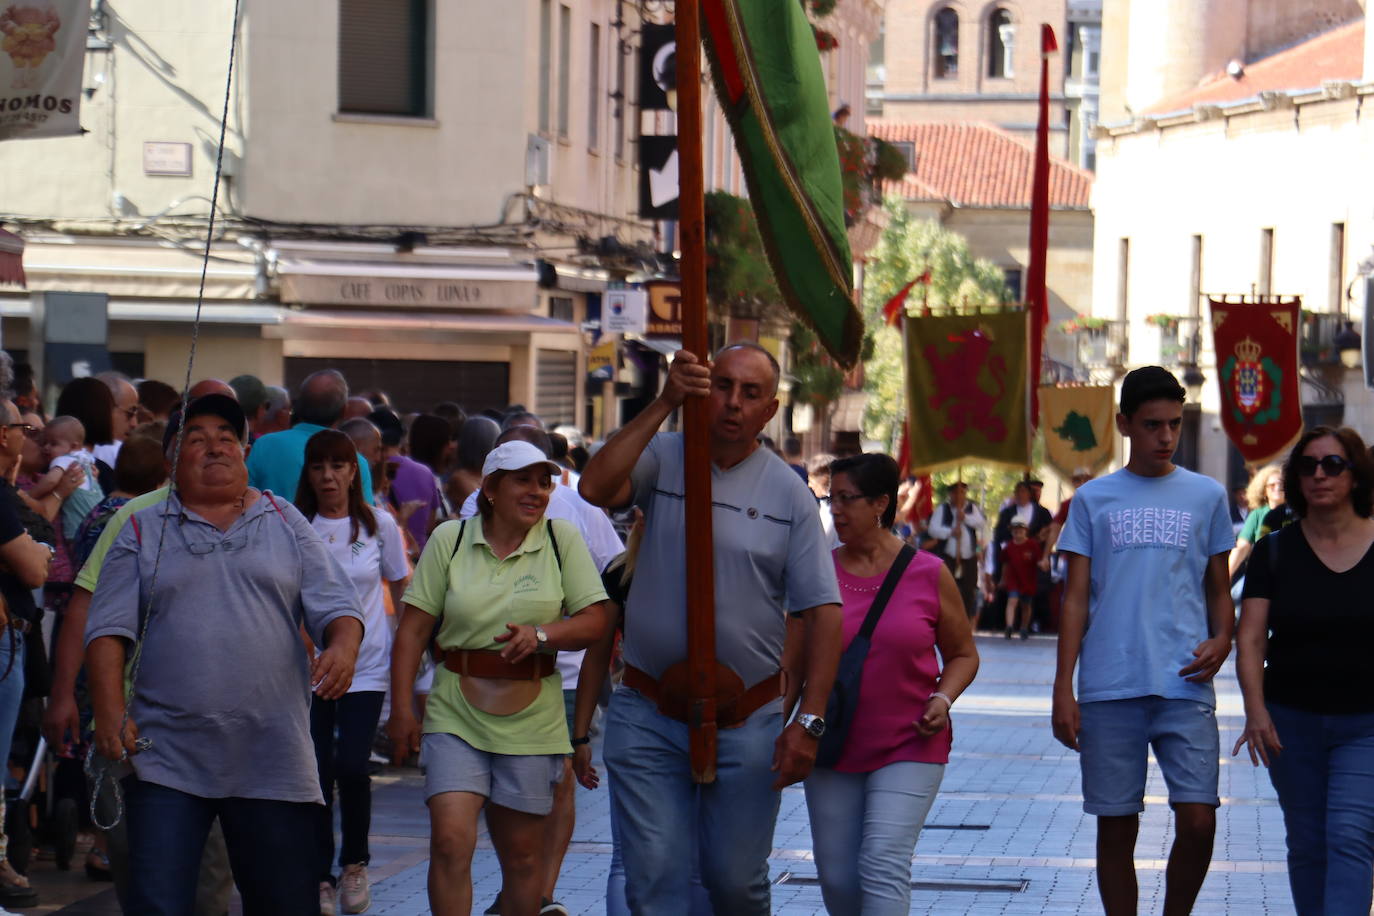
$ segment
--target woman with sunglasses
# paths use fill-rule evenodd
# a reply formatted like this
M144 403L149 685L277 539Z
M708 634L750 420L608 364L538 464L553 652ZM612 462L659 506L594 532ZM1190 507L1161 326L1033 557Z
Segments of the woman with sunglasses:
M1232 755L1247 745L1253 765L1266 764L1283 812L1287 835L1289 882L1298 916L1368 915L1374 883L1374 669L1369 660L1369 647L1374 644L1374 616L1368 611L1374 578L1374 465L1360 436L1351 429L1318 426L1299 438L1284 466L1284 491L1298 522L1260 540L1251 554L1237 637L1237 670L1244 697L1246 725Z
M325 805L317 811L316 835L322 916L367 911L371 901L367 866L370 860L368 841L371 811L369 759L389 681L392 626L386 612L383 585L390 589L394 607L398 607L410 573L403 536L397 523L386 511L374 511L363 494L355 443L340 430L326 429L313 434L306 443L302 473L296 492L296 505L324 541L326 548L347 574L356 591L364 613L365 633L348 693L337 699L312 698L310 725ZM334 873L334 791L337 782L341 831L338 862L343 874L336 880Z

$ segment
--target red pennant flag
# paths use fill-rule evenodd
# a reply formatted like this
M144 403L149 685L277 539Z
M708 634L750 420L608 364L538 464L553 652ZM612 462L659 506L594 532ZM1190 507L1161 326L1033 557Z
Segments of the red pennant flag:
M927 270L904 286L884 305L882 310L885 322L890 326L896 326L902 313L905 301L911 289L918 284L923 284L928 286L931 281L931 274L929 268Z
M1049 123L1049 56L1058 50L1054 30L1047 24L1041 24L1041 71L1038 118L1033 171L1029 247L1029 261L1027 273L1026 302L1030 317L1030 358L1029 363L1032 425L1039 423L1038 390L1041 377L1042 355L1045 329L1048 322L1048 309L1046 269L1049 229L1049 179L1050 165L1048 145Z

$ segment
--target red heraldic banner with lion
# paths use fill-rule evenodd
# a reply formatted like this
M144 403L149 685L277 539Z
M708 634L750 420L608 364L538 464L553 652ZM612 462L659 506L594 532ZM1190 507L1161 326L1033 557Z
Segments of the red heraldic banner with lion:
M1300 300L1296 297L1249 303L1210 299L1220 397L1220 416L1226 433L1248 464L1261 464L1287 450L1301 433L1302 423L1298 366L1298 345L1300 330Z
M991 314L909 318L905 321L906 377L911 473L927 473L975 460L1022 468L1029 464L1030 442L1028 382L1027 314L1021 310Z

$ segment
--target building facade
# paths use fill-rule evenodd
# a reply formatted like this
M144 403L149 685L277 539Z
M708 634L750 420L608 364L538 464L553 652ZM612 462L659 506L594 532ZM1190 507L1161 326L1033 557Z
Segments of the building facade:
M1293 25L1300 37L1279 52L1236 58L1215 54L1220 70L1167 97L1157 81L1166 67L1147 66L1145 50L1175 23L1151 5L1164 20L1144 29L1139 3L1130 5L1129 73L1147 72L1147 89L1104 81L1104 109L1140 112L1099 129L1097 178L1092 199L1096 215L1093 314L1111 323L1111 336L1130 342L1117 371L1157 362L1194 376L1196 390L1187 415L1184 461L1217 479L1243 482L1243 469L1221 430L1207 297L1226 295L1302 296L1303 314L1301 393L1308 422L1347 422L1368 435L1374 430L1374 411L1359 372L1343 366L1334 339L1349 320L1359 329L1366 310L1363 279L1374 238L1374 189L1366 165L1374 140L1369 121L1359 115L1374 89L1364 65L1368 40L1362 15L1335 26L1309 19ZM1286 44L1267 30L1277 9L1252 2L1257 17L1230 22L1230 34L1211 38L1239 49L1258 32L1271 42ZM1218 4L1169 4L1186 21L1218 13Z
M1097 89L1101 60L1101 0L1001 0L975 4L962 0L888 0L882 37L869 64L868 112L895 121L984 121L1023 138L1033 137L1037 121L1040 68L1040 23L1054 27L1062 53L1050 61L1051 153L1092 169L1092 128L1097 124Z
M633 82L637 21L633 7L611 0L524 0L495 7L419 0L387 5L368 0L304 0L248 7L239 25L214 241L211 248L196 374L227 376L250 370L269 383L293 383L320 365L341 366L356 386L391 389L404 410L453 399L475 410L519 401L553 422L584 422L584 323L608 283L652 263L652 226L636 218ZM108 293L109 346L120 369L177 383L183 377L200 271L226 86L233 4L227 0L190 4L150 0L137 4L97 3L87 51L82 136L0 144L2 218L26 237L29 290ZM31 350L28 297L0 298L5 348Z

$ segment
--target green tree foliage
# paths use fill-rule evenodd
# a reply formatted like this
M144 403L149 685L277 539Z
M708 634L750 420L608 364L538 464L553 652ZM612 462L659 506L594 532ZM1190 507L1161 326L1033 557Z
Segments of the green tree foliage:
M913 217L900 199L891 196L883 204L889 222L870 254L864 283L863 310L865 324L873 338L872 357L865 361L865 389L869 395L864 421L865 438L879 441L895 454L903 418L906 414L901 333L883 322L882 307L907 283L929 269L931 278L929 286L915 285L906 302L909 312L918 309L926 301L933 310L960 309L1002 303L1007 295L1002 271L989 261L972 257L964 237L933 222Z
M748 200L719 190L705 194L706 251L707 257L707 295L713 305L737 315L756 315L767 306L781 303L781 296L766 256L752 206Z

